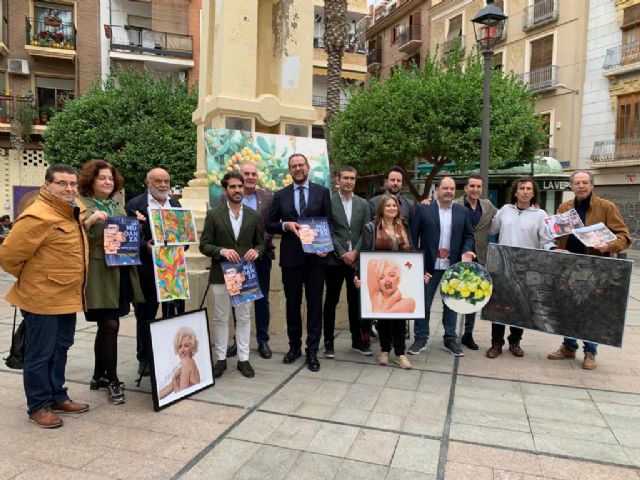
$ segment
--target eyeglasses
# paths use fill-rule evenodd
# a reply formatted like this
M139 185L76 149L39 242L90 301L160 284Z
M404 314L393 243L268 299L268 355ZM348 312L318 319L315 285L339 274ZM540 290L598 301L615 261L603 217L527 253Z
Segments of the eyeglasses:
M59 181L55 181L49 182L55 184L62 188L66 188L70 187L74 189L78 187L78 183L76 182L69 182L61 180Z

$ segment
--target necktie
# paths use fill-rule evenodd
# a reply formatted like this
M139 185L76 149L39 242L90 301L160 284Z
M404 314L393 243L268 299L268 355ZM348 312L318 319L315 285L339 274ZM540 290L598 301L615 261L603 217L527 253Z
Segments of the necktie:
M298 187L299 193L299 215L302 216L306 208L306 202L304 192L304 187Z

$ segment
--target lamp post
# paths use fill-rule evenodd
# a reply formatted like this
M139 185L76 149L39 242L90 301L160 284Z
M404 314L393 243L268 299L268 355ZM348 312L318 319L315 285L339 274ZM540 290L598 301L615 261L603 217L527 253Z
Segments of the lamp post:
M473 24L476 41L483 55L484 61L483 96L482 128L481 145L480 174L483 181L483 185L482 198L488 198L489 180L488 176L489 170L489 138L490 116L490 87L492 60L494 53L493 48L497 42L501 39L507 16L503 13L501 9L493 4L493 0L486 0L486 6L480 10L472 20Z

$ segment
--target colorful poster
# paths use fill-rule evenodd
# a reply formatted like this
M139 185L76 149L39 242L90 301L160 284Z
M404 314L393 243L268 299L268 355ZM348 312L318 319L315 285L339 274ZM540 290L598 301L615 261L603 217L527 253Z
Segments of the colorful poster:
M300 226L300 238L304 252L313 254L330 252L334 250L328 223L326 218L301 218L297 221Z
M109 217L105 223L103 236L104 244L105 259L107 266L113 267L131 265L140 265L139 251L140 229L138 219L129 217L118 216L114 217Z
M205 128L205 149L210 199L210 205L216 205L222 193L220 181L227 172L239 171L240 165L245 162L253 163L259 171L258 187L272 192L293 183L288 171L288 157L294 153L303 153L308 160L310 168L308 179L331 189L331 179L325 139L318 139L233 130Z
M587 247L593 247L600 244L616 240L617 237L602 223L598 223L586 227L574 229L572 233Z
M159 302L190 298L189 282L188 277L184 246L154 246L152 252L153 257L157 296Z
M167 246L174 245L197 244L198 242L195 220L192 211L188 209L181 209L174 208L170 209L149 209L152 228L152 233L154 240L154 244Z
M264 297L259 286L258 278L254 263L243 260L240 264L225 262L219 263L225 279L225 284L230 296L232 306L235 307L245 303L249 303Z
M164 245L164 238L162 226L162 220L160 212L161 209L157 209L149 208L149 217L153 240L155 245Z
M552 237L555 238L570 234L572 233L574 229L585 227L583 223L575 209L571 209L564 213L545 217L544 221Z

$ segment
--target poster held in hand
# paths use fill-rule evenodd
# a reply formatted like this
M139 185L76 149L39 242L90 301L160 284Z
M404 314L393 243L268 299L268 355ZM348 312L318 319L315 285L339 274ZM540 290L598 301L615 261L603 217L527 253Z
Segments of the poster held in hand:
M327 253L334 250L330 229L326 218L316 217L310 217L308 218L300 218L297 222L300 226L300 239L304 252L312 254L323 253Z
M226 287L231 299L231 304L233 308L243 304L252 302L264 297L260 289L255 264L242 259L242 263L220 262L220 266L222 270Z
M139 265L141 264L139 253L140 229L138 220L134 218L122 216L114 216L107 219L104 224L104 231L103 235L105 259L107 266L112 267Z

